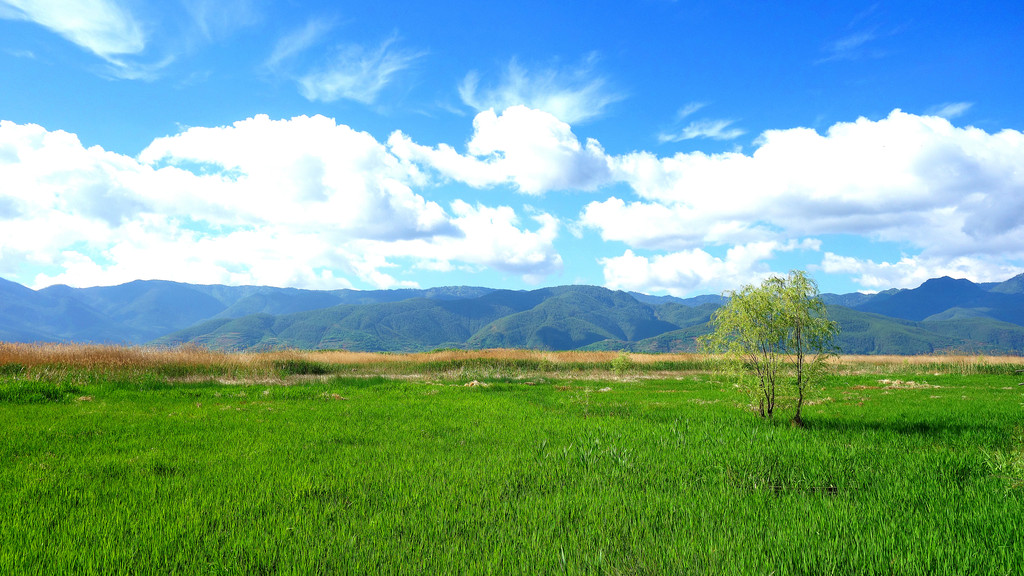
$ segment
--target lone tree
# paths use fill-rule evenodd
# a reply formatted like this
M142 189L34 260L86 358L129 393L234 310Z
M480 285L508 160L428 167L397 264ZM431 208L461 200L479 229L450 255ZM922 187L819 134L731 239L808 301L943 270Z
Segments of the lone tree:
M748 377L742 380L757 400L761 417L772 417L777 404L777 392L784 393L791 389L796 397L796 412L793 419L794 424L803 425L801 412L806 390L826 366L825 361L834 351L834 339L838 332L838 323L829 320L815 282L802 271L792 271L785 277L769 277L758 286L747 285L738 291L727 293L730 300L711 317L713 332L701 338L703 349L713 353L724 353L730 361L729 365Z

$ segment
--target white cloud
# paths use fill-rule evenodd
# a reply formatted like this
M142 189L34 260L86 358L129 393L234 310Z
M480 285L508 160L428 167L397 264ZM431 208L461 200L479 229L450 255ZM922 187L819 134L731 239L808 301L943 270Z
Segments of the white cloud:
M947 258L920 256L905 256L896 262L876 262L870 259L861 259L825 252L820 268L827 273L855 274L854 281L868 289L909 288L917 287L928 279L946 276L957 278L968 278L976 282L1000 282L1024 272L1024 266L1017 266L1010 264L996 256L988 255Z
M354 263L346 261L334 269L326 267L334 263L335 251L325 240L314 233L304 235L271 227L241 230L218 235L207 234L188 229L157 215L148 215L126 225L102 251L68 249L53 259L62 271L55 274L40 273L34 279L34 285L41 286L62 283L78 286L113 285L140 279L167 279L197 283L256 284L285 287L298 286L323 289L353 287L348 278L336 276L336 270L357 278Z
M310 19L305 26L290 33L279 39L265 64L269 69L274 69L284 62L304 52L321 41L326 34L334 26L331 22L321 19Z
M163 278L189 282L266 284L325 288L351 285L356 279L379 288L410 284L388 272L400 262L413 266L497 268L533 280L561 269L561 258L553 246L559 221L545 212L532 215L538 227L523 226L512 208L453 203L450 212L411 189L423 181L415 166L402 162L371 136L321 116L276 120L259 116L227 126L191 128L175 136L157 139L136 159L94 147L85 148L73 134L47 131L39 126L0 121L0 219L5 274L20 274L35 268L37 286L60 282L76 285L114 284L138 278Z
M558 235L559 221L554 216L542 212L531 215L538 227L534 230L523 228L514 210L508 206L488 207L480 204L472 205L460 199L450 205L453 216L451 223L460 233L428 240L416 239L385 246L378 242L363 242L358 245L366 253L375 254L385 251L391 256L411 258L421 267L432 269L452 269L457 262L480 268L490 268L523 276L527 281L537 281L546 276L561 271L564 262L552 244Z
M864 31L851 34L835 41L829 44L828 49L833 52L847 54L860 48L864 45L876 39L876 35L870 31Z
M140 21L120 0L84 0L73 2L57 0L0 0L0 18L19 19L31 21L47 28L71 42L103 59L107 63L101 74L122 79L139 80L153 80L168 66L176 60L177 55L171 51L159 56L144 56L151 43L150 33L155 28L152 24Z
M410 66L424 54L395 47L396 37L387 38L377 49L370 49L357 45L340 46L324 65L301 76L298 80L302 95L312 101L332 102L341 99L347 99L366 104L374 103L383 89L394 81L396 75Z
M83 240L102 242L110 238L110 228L136 216L150 200L146 195L129 192L150 171L129 158L104 151L97 147L85 149L76 136L62 131L48 132L37 125L20 125L7 121L0 121L0 181L4 182L0 195L15 206L16 214L0 228L0 244L27 255L37 261L46 262L67 246ZM116 203L109 202L112 197L117 199Z
M816 62L821 63L846 60L856 60L866 57L879 57L885 55L883 51L869 48L871 44L875 42L879 37L874 30L865 30L849 34L829 43L824 47L824 51L827 55Z
M598 229L603 240L623 242L630 246L639 248L669 250L698 246L708 243L717 244L745 243L769 239L778 236L775 232L748 219L740 217L705 219L692 208L679 204L671 205L643 202L627 202L614 196L604 201L594 201L585 206L580 216L580 225Z
M659 143L676 142L699 138L707 138L717 140L732 140L746 133L743 129L732 127L734 120L715 119L708 119L691 122L679 132L673 133L663 133L658 136Z
M959 274L977 281L1007 278L1024 263L1024 171L1024 133L1009 129L993 134L971 127L956 127L938 116L919 116L896 111L878 121L864 119L833 125L824 135L803 127L762 133L754 153L704 154L696 151L662 158L645 151L609 158L613 181L627 182L639 198L629 201L615 197L588 203L580 214L579 225L598 231L604 241L620 241L632 248L676 251L674 258L651 265L652 285L664 286L673 275L662 271L669 262L697 258L706 244L726 246L843 233L901 245L914 256L896 264L851 263L834 254L828 260L827 272L858 274L860 283L872 288L907 285L940 274ZM615 272L617 261L608 260L609 270ZM622 283L614 273L610 281Z
M455 218L453 222L464 234L464 241L456 243L451 240L441 241L449 243L447 258L490 267L534 278L558 272L562 266L561 256L553 249L553 242L558 235L558 219L548 213L537 213L531 217L540 225L535 231L521 229L515 212L509 207L490 208L479 204L473 206L457 200L452 207Z
M491 109L502 110L518 105L548 112L561 120L572 124L586 121L605 114L611 105L623 99L624 95L609 89L607 80L594 72L595 58L591 57L577 68L560 70L549 69L530 72L521 66L513 59L508 65L498 85L485 88L480 87L480 75L474 71L466 75L459 87L460 98L466 105L479 111Z
M113 63L118 63L117 56L142 52L146 44L146 37L142 28L118 2L111 0L80 0L73 2L58 0L0 0L0 7L7 5L11 10L0 12L0 17L29 20L47 28L76 44Z
M973 102L953 102L951 103L946 103L935 106L929 109L928 114L941 117L950 120L957 118L963 115L973 106Z
M433 148L415 144L408 136L396 131L389 140L389 146L394 154L406 161L429 166L445 177L480 188L505 183L514 183L518 190L527 194L540 194L552 190L593 190L608 182L611 176L607 157L598 143L590 138L583 146L573 133L570 126L549 113L520 106L507 108L499 117L493 110L482 111L473 119L474 133L467 147L468 154L461 154L450 146L443 144Z
M897 110L884 119L835 124L823 135L806 128L767 131L758 139L758 148L751 154L732 153L709 155L697 152L660 158L643 151L611 159L614 179L628 182L642 201L628 204L614 199L589 205L582 214L583 223L627 244L641 246L674 241L684 235L697 241L714 233L717 242L747 241L752 230L765 229L790 237L829 234L850 234L909 244L931 255L953 257L974 253L1002 254L1011 249L1011 258L1021 258L1023 247L1012 239L1024 236L1024 174L1018 168L1024 161L1024 134L1010 129L992 135L976 128L957 128L943 118L907 114ZM635 222L640 210L658 214L664 220L660 235L649 227L632 232L620 225L622 219Z
M388 237L392 239L450 232L441 207L413 193L408 185L414 176L369 134L357 131L322 116L304 117L276 121L262 115L226 127L190 129L178 135L155 140L139 157L146 164L166 163L185 168L206 168L209 173L224 175L220 197L201 199L213 217L222 218L227 214L247 222L267 222L325 226L337 233L363 237Z
M682 120L694 114L708 105L702 102L690 102L678 111L676 115L677 120Z
M5 50L4 52L8 54L17 58L36 59L35 53L29 50Z
M72 134L8 122L0 122L0 236L3 270L45 270L41 277L82 284L81 278L123 280L135 269L185 281L272 283L326 286L358 281L377 286L399 286L409 282L408 270L498 270L533 280L561 271L564 263L555 246L565 213L479 204L474 200L439 203L430 199L430 187L454 181L478 188L512 186L523 193L615 189L589 203L565 226L574 236L597 232L603 241L624 244L601 260L609 286L679 293L735 287L769 271L776 255L789 250L820 250L819 236L830 249L820 268L829 274L852 274L867 288L886 288L941 274L960 275L976 280L1005 279L1024 267L1024 171L1024 134L1011 129L992 134L973 127L956 127L943 118L894 112L884 119L838 123L823 133L804 128L764 132L751 153L680 153L666 158L642 151L610 157L596 140L578 138L570 125L543 111L513 105L499 114L489 109L476 115L473 134L463 150L444 143L426 147L398 130L385 142L321 116L274 120L262 115L226 126L192 128L154 141L137 159L85 146ZM853 259L831 244L835 234L893 243L908 255L893 263ZM566 201L545 199L537 204L564 205Z
M181 0L199 33L208 40L214 40L237 29L255 24L261 20L261 13L253 4L253 0Z
M699 248L646 257L634 254L632 250L626 250L622 256L599 259L604 269L605 285L610 288L651 293L666 292L680 297L692 292L718 292L757 282L773 273L766 262L778 252L805 249L817 250L821 244L812 238L800 242L793 240L783 244L775 241L766 241L734 246L728 250L724 258L719 258Z

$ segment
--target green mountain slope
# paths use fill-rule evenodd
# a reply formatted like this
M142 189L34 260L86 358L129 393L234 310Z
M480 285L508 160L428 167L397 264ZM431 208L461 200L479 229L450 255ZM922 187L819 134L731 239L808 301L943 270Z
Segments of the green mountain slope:
M863 312L839 306L828 306L829 317L839 323L840 329L837 341L840 351L849 354L925 354L958 349L961 345L956 339L929 331L919 323L911 321Z
M1004 353L1009 352L1024 353L1024 327L1010 323L997 321L987 318L977 317L972 318L964 317L953 320L930 320L920 323L930 331L958 341L958 350L967 353Z
M162 345L195 344L233 350L255 350L286 347L378 351L415 351L462 344L477 330L495 320L544 299L540 295L524 299L522 292L497 291L469 300L453 300L418 298L396 302L359 305L346 305L279 316L257 315L233 319L218 319L157 339L153 344Z
M356 306L342 306L275 317L260 315L227 321L218 320L157 340L159 344L192 343L231 350L258 350L283 347L394 351L422 351L440 347L483 348L507 347L558 350L623 350L648 353L697 351L696 338L710 331L708 321L718 305L711 303L691 307L672 300L657 306L640 302L629 294L590 286L567 286L529 291L494 291L477 298L444 301L421 299ZM841 324L838 346L846 354L921 354L942 352L991 353L1024 353L1024 327L986 317L981 309L952 309L918 322L833 305L829 307L829 316Z
M121 343L127 341L143 341L149 339L145 333L117 321L81 302L65 295L34 291L19 284L0 279L0 340L19 342L74 342L97 343Z
M550 289L550 296L531 308L496 320L475 333L466 343L470 348L528 348L558 350L575 349L601 340L612 339L631 341L649 337L678 327L658 318L651 306L641 303L628 294L591 286L569 286Z
M637 339L655 335L679 327L657 317L652 307L638 302L627 294L590 286L569 286L525 292L500 290L465 300L443 300L420 298L390 303L342 306L277 316L261 314L232 319L216 319L155 340L156 345L175 345L189 343L230 350L252 350L282 347L393 351L418 351L441 347L522 347L563 350L610 338Z
M839 306L828 306L829 317L840 324L840 332L836 342L840 350L848 354L884 354L907 355L946 352L969 353L1024 353L1024 327L987 318L977 317L935 321L915 322L862 312ZM696 339L709 332L710 328L706 321L635 342L626 342L619 340L605 340L586 346L586 350L622 350L647 353L693 352L698 350Z
M963 279L941 278L928 280L918 288L899 291L889 295L880 295L865 302L854 306L857 310L898 318L920 321L943 314L955 309L973 309L976 315L982 315L996 320L1024 325L1024 292L1020 291L1024 280L1019 276L989 288Z
M287 348L383 351L421 351L444 347L475 348L505 347L559 350L579 349L666 352L696 350L695 338L707 332L710 316L723 300L719 295L683 299L620 292L592 286L564 286L521 291L468 287L364 291L350 290L323 291L251 286L194 285L162 281L137 281L118 286L78 289L59 285L36 291L0 278L0 341L193 344L228 350L261 350ZM825 295L832 315L842 326L839 343L844 352L867 354L914 354L953 351L972 353L1024 353L1024 278L1024 274L1000 283L979 284L947 278L931 280L914 289L890 290L876 294Z
M1019 274L1019 275L997 284L988 290L991 291L989 292L1007 294L1024 294L1024 274Z

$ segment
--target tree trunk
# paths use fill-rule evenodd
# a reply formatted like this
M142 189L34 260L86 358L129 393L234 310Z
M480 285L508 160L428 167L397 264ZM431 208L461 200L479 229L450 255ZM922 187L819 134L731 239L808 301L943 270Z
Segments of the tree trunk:
M796 407L796 411L792 421L793 425L800 427L804 426L801 416L801 412L803 400L804 400L802 383L800 376L798 376L797 384L798 394L798 399Z
M801 416L801 409L803 400L802 393L799 396L796 409L796 412L793 418L793 423L798 426L803 427L803 422Z
M804 364L803 343L801 336L801 330L799 325L796 330L796 345L797 349L796 360L796 386L798 394L798 398L795 415L792 422L795 426L803 427L803 422L801 416L802 405L804 398L803 380L802 380Z

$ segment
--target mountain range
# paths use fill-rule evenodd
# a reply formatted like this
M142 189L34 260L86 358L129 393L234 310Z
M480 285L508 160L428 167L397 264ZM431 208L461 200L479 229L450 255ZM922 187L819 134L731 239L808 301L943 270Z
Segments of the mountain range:
M715 295L681 298L615 291L600 287L575 285L521 291L462 286L425 289L324 291L260 286L198 285L156 280L136 281L109 287L75 288L58 284L37 291L0 278L0 342L70 342L167 346L194 344L214 349L248 351L288 348L376 351L423 351L441 348L526 348L556 350L624 350L640 352L694 351L696 338L709 330L708 320L726 298ZM948 351L966 353L1024 353L1024 273L1001 283L979 283L946 277L930 280L915 289L889 290L875 294L822 294L832 318L840 323L839 343L843 352L854 354L915 354Z

